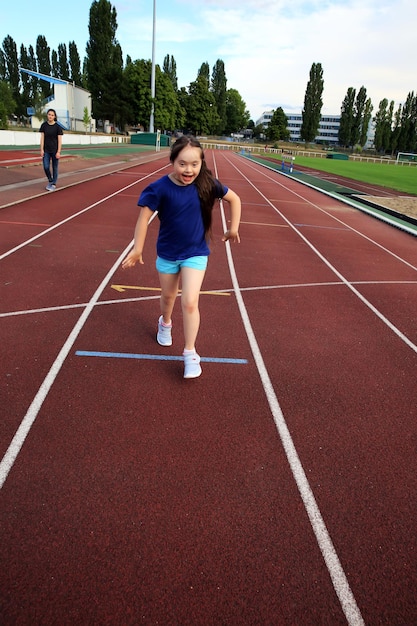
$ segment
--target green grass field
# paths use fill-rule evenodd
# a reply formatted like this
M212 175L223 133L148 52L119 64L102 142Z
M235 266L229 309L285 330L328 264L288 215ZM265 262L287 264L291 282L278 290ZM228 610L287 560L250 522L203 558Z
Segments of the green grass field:
M122 158L133 154L152 151L155 152L155 146L151 146L136 144L106 144L102 145L98 144L98 145L73 146L69 145L64 147L65 153L79 156L88 159L102 158L108 156L119 156Z
M294 167L296 170L297 165L308 167L325 172L343 176L351 179L369 183L393 189L409 194L417 195L417 167L415 166L388 164L389 163L376 163L361 161L349 161L309 157L306 157L297 155L294 162ZM268 154L268 157L273 157L280 161L282 160L282 155Z

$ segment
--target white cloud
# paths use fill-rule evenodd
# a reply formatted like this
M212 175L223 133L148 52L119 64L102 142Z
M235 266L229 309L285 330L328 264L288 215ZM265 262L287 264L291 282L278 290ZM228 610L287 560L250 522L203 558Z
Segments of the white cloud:
M324 113L338 113L349 86L358 89L364 84L376 110L382 98L403 103L409 92L417 89L415 65L415 48L417 16L417 0L204 0L200 3L192 3L188 0L156 0L156 62L161 65L166 54L173 55L176 61L179 86L187 86L196 78L199 67L207 61L212 68L218 58L224 60L228 86L238 90L255 120L264 110L281 106L285 109L301 110L312 63L322 63L324 77ZM9 35L20 45L35 45L37 36L43 34L51 48L57 49L58 43L75 40L81 57L85 55L85 45L88 38L89 5L83 0L72 0L71 10L57 29L55 23L44 19L43 14L34 12L30 20L19 20L33 8L29 0L15 0L1 18L0 40ZM151 59L153 4L151 0L113 0L112 5L116 8L118 25L117 36L125 57Z
M295 0L291 2L263 2L264 12L258 11L249 17L245 10L252 1L240 2L237 9L235 2L213 0L204 4L204 19L216 32L218 56L224 60L229 84L240 92L254 118L258 118L268 103L272 108L279 106L301 110L312 63L322 63L324 78L324 112L338 113L343 99L349 87L359 88L364 85L376 109L382 97L404 102L408 92L414 89L415 25L417 21L417 2L413 0L357 0L306 2Z

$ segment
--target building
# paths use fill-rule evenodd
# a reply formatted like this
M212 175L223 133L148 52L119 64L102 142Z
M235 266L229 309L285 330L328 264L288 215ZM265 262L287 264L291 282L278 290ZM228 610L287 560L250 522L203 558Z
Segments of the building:
M317 143L329 145L338 145L338 136L340 121L340 115L323 115L320 120L319 127L319 132L314 141ZM298 142L302 141L300 134L302 123L302 113L284 112L288 120L287 128L290 134L290 141ZM274 110L264 112L260 118L256 121L256 125L262 125L265 129L270 124Z
M319 144L334 146L338 145L338 137L341 115L322 115L319 124L319 131L314 141ZM288 121L287 128L290 134L290 141L298 142L302 141L300 133L302 122L302 113L284 112ZM264 112L260 118L256 122L256 126L261 125L265 128L270 124L274 110ZM364 147L368 149L373 147L374 133L374 122L371 120L368 128L367 141Z
M314 141L319 144L334 145L338 144L338 135L340 123L340 115L326 115L321 117L319 124L319 131ZM286 114L288 119L288 129L290 132L290 141L302 141L300 133L302 122L302 114Z
M54 109L57 113L58 123L66 130L87 132L95 132L95 120L91 118L91 94L86 90L77 86L73 83L50 76L48 76L22 68L21 71L53 85L53 95L46 99L43 105L43 110L46 116L46 111L50 108ZM28 108L28 115L31 116L31 124L33 128L40 128L42 121L35 117L33 108ZM85 108L87 111L87 117L89 120L88 127L85 126Z

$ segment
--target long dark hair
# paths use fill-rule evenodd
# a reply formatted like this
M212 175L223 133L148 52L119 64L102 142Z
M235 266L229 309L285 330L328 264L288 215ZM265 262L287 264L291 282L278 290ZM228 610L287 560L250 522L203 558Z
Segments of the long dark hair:
M49 112L53 112L54 114L54 121L57 122L57 115L55 109L50 108L50 109L47 110L47 115Z
M171 147L170 158L171 164L175 161L181 151L188 146L199 149L201 153L202 164L200 172L195 181L200 199L201 211L206 237L210 239L212 224L212 211L217 196L215 179L211 171L207 166L204 155L203 149L200 143L195 137L182 135Z

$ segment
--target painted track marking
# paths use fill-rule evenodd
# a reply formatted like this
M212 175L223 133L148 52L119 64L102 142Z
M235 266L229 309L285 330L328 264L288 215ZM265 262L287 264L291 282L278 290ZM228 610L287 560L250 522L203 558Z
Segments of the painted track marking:
M105 276L85 308L63 345L37 392L32 402L20 424L7 450L0 463L0 489L2 488L7 477L42 406L73 345L91 313L94 309L96 303L101 294L106 287L112 276L131 247L133 243L132 241L119 257Z
M417 346L403 333L364 296L359 292L349 280L330 263L327 259L300 231L280 210L276 208L261 191L245 176L241 170L227 159L229 162L239 173L264 199L269 204L306 244L339 279L350 290L400 339L417 354ZM360 235L373 244L414 270L417 271L417 267L406 261L394 253L353 228L351 228L338 218L329 214L325 211L309 200L304 200L313 206L349 228L354 232ZM291 192L302 198L296 191ZM277 182L271 178L272 182Z
M168 166L164 166L156 171L146 175L142 178L138 179L119 190L114 192L81 210L71 215L27 240L19 244L13 248L0 255L0 260L1 260L35 241L41 237L58 228L64 224L72 220L113 197L117 196L127 189L138 184L162 170Z
M353 618L351 619L348 620L350 624L359 624L363 623L363 621L359 613L358 619L355 622L354 619L356 613L355 612L357 609L355 602L353 598L353 604L349 605L349 597L348 595L345 599L345 605L342 604L343 607L344 605L344 611L346 606L347 614L345 610L345 614L348 615ZM277 403L279 403L278 402L274 394L274 392L272 389L272 393L273 395L270 404L271 407L271 403L272 401L272 406L274 406L274 396ZM326 527L324 526L323 533L324 531L324 539L326 539L326 535L327 531ZM227 252L228 256L230 252L230 248L229 245L226 246ZM313 512L314 510L314 505L317 506L317 505L314 500L314 495L313 497L313 504L312 502ZM320 530L320 520L315 520L317 525L318 522L318 527ZM337 569L338 561L337 554L336 556L336 572L337 574ZM92 308L93 307L101 303L96 302L92 304ZM343 582L344 584L343 577L342 578L341 582L342 586L342 592L343 590ZM309 487L308 482L304 474L304 478L307 483L308 489ZM258 370L260 373L261 375L262 371L261 371L258 366ZM68 354L68 351L64 357L64 360ZM256 340L254 337L255 345L256 347ZM278 408L280 412L280 409L279 404L278 404ZM86 319L85 319L82 325L85 323ZM285 419L284 422L285 427L286 429ZM298 458L298 462L300 463L300 467L301 465L301 464ZM235 286L234 287L235 291L237 294L236 290ZM267 392L268 390L268 389L264 387ZM242 300L243 305L244 307L243 298ZM39 410L42 403L41 403L38 410ZM295 455L297 455L297 453L295 450ZM303 473L303 468L301 467L301 469ZM334 549L332 545L329 547L332 547L334 551ZM341 283L334 283L337 284L343 284ZM342 572L342 573L344 577L343 569ZM90 301L89 306L90 304L93 301ZM291 436L288 434L290 438L291 440ZM330 544L331 542L330 538L329 536ZM233 273L234 271L234 266L233 268ZM345 284L347 284L343 282L345 281L341 281ZM240 294L240 289L239 291L239 296ZM75 328L76 327L74 327L73 332ZM46 380L47 379L45 379L44 384ZM282 419L284 419L283 417L282 415ZM297 479L295 475L296 481ZM343 599L342 597L341 601L342 603L342 599ZM224 217L221 218L224 219ZM303 476L300 477L303 478ZM237 278L236 281L237 283ZM51 385L53 382L52 380L52 382ZM274 418L275 420L275 415ZM314 519L312 522L313 523ZM326 563L327 565L327 560ZM340 567L340 562L339 565ZM354 230L353 228L352 230ZM377 243L376 245L378 245ZM96 295L95 293L94 295ZM322 519L321 521L323 521ZM323 524L324 525L324 521ZM94 299L94 296L93 297ZM246 312L246 309L245 310ZM88 318L88 315L87 316ZM80 319L81 321L81 318ZM252 345L251 346L252 348ZM59 369L58 370L59 372ZM268 377L268 374L267 375ZM272 385L271 386L272 388ZM269 398L268 399L269 401ZM42 401L43 403L43 400ZM281 432L280 433L281 435ZM290 447L291 449L291 446ZM297 483L298 485L298 482ZM307 510L308 512L308 509Z
M240 288L234 266L230 243L226 241L226 252L233 285L243 323L254 358L270 408L276 426L292 472L318 544L337 595L349 626L364 626L364 621L330 536L299 457L266 367L252 327ZM223 226L225 229L226 221L222 200L220 203ZM266 201L267 199L254 185L250 183ZM238 168L232 164L239 173L250 182ZM215 171L217 172L216 162Z
M296 283L295 284L261 285L241 288L241 292L252 291L293 289L319 287L325 286L330 287L344 285L339 280L332 282ZM0 313L0 318L4 318L17 316L43 313L74 309L79 308L85 308L89 303L79 303L46 307L35 309L20 310ZM115 304L122 304L150 300L159 299L159 296L143 296L139 297L97 301L94 306L96 307ZM352 281L352 284L361 285L417 285L417 281L405 280L407 281ZM229 296L233 289L224 290ZM223 293L222 291L213 292L217 294Z
M160 360L179 361L183 361L183 356L148 354L122 353L112 352L88 351L78 350L74 353L78 356L92 357L115 358L141 360ZM201 362L214 363L246 364L249 362L245 359L214 357L200 357Z
M274 178L264 172L263 173L264 177L270 181L296 196L322 213L346 227L353 232L395 258L412 269L417 271L417 267L400 257L395 253L377 242L348 224L338 217L295 191L289 187L279 182ZM292 224L272 203L269 199L264 196L250 180L228 159L227 160L253 188L258 191L262 197L284 220L301 238L305 239L301 233L295 228L295 224ZM251 165L248 165L249 168L254 170L258 173L257 169ZM339 198L338 203L342 202ZM279 171L275 173L279 175ZM322 190L318 190L323 194Z

